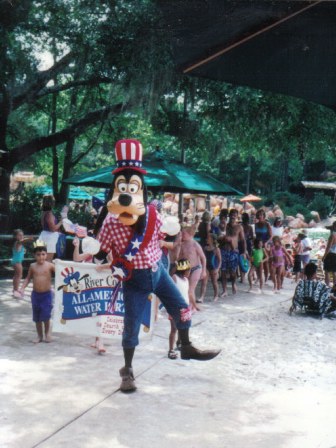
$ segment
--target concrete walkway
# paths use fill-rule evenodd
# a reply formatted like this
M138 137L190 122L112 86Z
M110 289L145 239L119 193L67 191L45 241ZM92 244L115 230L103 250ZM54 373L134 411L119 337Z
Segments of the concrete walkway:
M153 339L144 343L135 351L134 368L138 390L135 394L125 395L118 391L120 381L117 370L124 364L119 341L107 343L107 354L101 357L89 346L93 339L89 337L54 334L52 343L31 344L35 332L28 295L21 301L11 298L11 282L3 279L0 283L0 317L1 321L0 346L0 447L5 448L104 448L147 448L151 446L165 448L184 446L191 448L327 448L336 447L336 437L334 427L336 404L335 370L336 350L336 322L328 319L320 320L302 315L288 316L287 312L294 286L288 280L282 293L274 296L270 287L266 287L264 294L246 293L244 285L239 285L239 293L214 303L208 298L201 311L195 314L191 334L194 344L201 347L222 347L222 353L214 360L207 362L168 360L167 355L169 324L165 316L160 316L155 328Z

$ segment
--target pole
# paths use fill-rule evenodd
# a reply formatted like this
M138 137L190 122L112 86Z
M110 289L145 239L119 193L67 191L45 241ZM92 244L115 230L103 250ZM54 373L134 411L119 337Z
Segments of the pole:
M179 193L179 197L178 212L178 216L181 223L183 222L183 193Z
M251 173L251 156L249 153L248 159L247 176L246 190L246 194L247 196L250 192Z
M210 196L211 195L207 194L206 199L206 210L210 212L211 209Z

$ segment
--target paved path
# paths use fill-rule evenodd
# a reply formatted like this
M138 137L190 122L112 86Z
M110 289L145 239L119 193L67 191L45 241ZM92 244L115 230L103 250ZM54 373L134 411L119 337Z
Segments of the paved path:
M21 302L11 297L11 282L3 279L0 283L0 317L1 321L0 344L0 448L104 448L147 448L151 446L166 448L185 446L189 448L336 448L335 418L336 402L335 371L336 349L336 322L328 319L321 320L301 315L289 317L287 313L293 286L288 280L281 295L273 295L269 286L263 295L245 293L241 284L239 293L213 304L209 298L193 319L192 338L196 346L222 347L222 353L214 360L202 363L195 361L171 360L167 359L167 340L169 325L165 317L161 316L156 325L153 338L137 348L134 363L138 391L130 395L120 394L118 371L123 363L119 341L106 343L108 351L105 356L100 356L89 346L93 338L55 334L52 343L31 344L35 334L28 297Z

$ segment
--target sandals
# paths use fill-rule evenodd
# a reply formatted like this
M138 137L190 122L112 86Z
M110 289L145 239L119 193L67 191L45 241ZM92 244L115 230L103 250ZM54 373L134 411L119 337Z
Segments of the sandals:
M177 354L174 350L169 350L168 353L168 358L171 359L177 359L178 355Z

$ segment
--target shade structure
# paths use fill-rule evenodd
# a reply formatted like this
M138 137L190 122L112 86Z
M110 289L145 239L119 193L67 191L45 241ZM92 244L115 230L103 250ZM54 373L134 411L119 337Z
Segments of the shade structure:
M91 195L85 191L79 188L71 188L69 193L68 198L74 200L82 200L91 199ZM45 195L53 195L53 191L52 187L44 185L45 186L40 186L35 189L35 190L38 194Z
M257 202L262 200L263 199L259 197L252 194L248 194L250 195L244 196L244 197L239 199L241 203L242 202Z
M22 182L29 183L34 182L35 179L34 172L19 171L21 172L16 172L13 176L13 180L17 182Z
M147 188L154 192L162 192L166 191L173 192L207 193L212 194L233 195L231 196L243 195L240 191L224 183L219 181L210 175L199 172L175 160L169 160L158 158L153 155L144 158L143 165L147 172L145 177ZM115 166L108 166L94 171L73 176L63 181L74 185L78 185L105 188L110 188L113 178L112 172Z
M99 193L94 193L96 194L92 195L92 198L95 198L101 201L105 201L105 193L103 192L97 192Z
M162 12L162 22L160 26L164 28L172 47L174 59L178 70L185 74L217 80L237 85L250 87L301 98L333 108L336 106L336 60L335 56L336 40L336 1L317 1L283 0L279 1L259 0L192 0L155 0Z
M329 190L336 190L336 182L331 182L313 181L301 181L301 183L304 187L308 189Z
M43 195L53 195L53 192L52 187L45 185L43 186L39 186L35 188L36 193Z
M68 197L69 199L74 200L90 200L92 196L93 195L91 195L85 191L79 188L73 188L72 190L71 188Z

